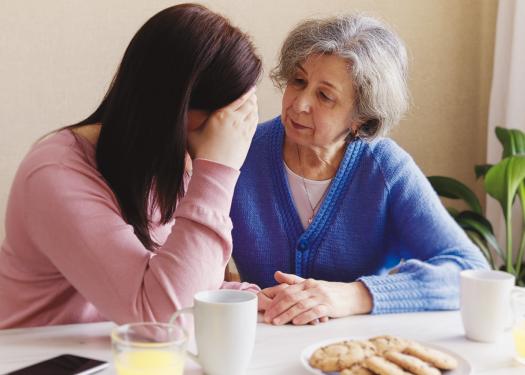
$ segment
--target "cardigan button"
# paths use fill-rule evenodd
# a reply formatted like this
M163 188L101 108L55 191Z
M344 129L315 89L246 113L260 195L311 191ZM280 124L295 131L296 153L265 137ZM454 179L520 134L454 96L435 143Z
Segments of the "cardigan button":
M306 250L308 246L308 243L304 240L300 240L302 241L299 241L298 249L302 251Z

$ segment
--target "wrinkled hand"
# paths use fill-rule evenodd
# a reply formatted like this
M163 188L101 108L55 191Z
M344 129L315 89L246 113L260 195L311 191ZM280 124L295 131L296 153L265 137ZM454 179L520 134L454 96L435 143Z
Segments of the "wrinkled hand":
M252 139L255 133L258 121L258 112L257 99L254 87L233 102L222 108L212 113L203 126L197 128L188 132L187 140L188 146L188 151L192 158L200 158L210 160L236 169L240 169L246 157Z
M318 321L326 321L329 317L334 318L357 314L370 312L372 307L372 299L368 290L361 282L346 283L321 281L312 279L303 279L295 275L278 272L274 276L279 285L265 289L259 293L259 310L264 312L264 320L268 323L279 325L291 322L297 325L312 323L314 324Z
M258 311L261 312L265 312L271 304L272 301L279 292L281 290L282 290L288 286L286 284L283 284L272 287L261 290L257 295L258 299Z
M305 280L298 276L291 274L286 274L278 271L275 275L276 280L282 284L261 290L258 294L258 311L265 312L271 305L272 300L283 290L290 285L292 285ZM327 317L322 317L322 318L313 320L308 324L317 324L320 322L325 322L330 319Z

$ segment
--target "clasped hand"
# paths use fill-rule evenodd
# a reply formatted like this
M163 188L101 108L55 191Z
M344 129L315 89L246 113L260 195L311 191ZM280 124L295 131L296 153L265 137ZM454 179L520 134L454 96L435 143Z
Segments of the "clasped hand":
M313 324L326 321L330 318L335 318L370 312L372 308L372 298L367 288L360 282L345 283L341 282L331 282L312 279L304 279L298 276L277 271L274 276L278 285L264 289L258 294L259 311L263 312L265 322L277 325L292 323L296 325Z

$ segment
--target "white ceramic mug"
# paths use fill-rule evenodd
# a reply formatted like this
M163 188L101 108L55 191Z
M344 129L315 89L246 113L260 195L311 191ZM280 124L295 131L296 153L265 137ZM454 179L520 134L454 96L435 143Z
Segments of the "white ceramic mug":
M183 309L175 313L171 320L172 323L183 313L192 313L194 317L195 331L195 336L197 344L198 354L188 353L188 355L200 364L207 375L237 375L244 374L250 362L254 346L257 321L257 296L251 292L235 290L215 290L200 292L194 295L194 304L192 308Z
M511 315L510 298L515 282L515 276L506 272L491 270L465 270L460 273L460 305L463 324L467 338L475 341L488 342L492 342L496 341L511 322Z

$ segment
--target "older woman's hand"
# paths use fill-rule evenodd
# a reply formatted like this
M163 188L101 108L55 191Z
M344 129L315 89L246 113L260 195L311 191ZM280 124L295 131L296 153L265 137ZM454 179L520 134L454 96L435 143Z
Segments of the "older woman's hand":
M271 305L272 301L279 293L290 285L292 285L304 281L304 279L295 275L291 274L278 273L281 274L275 278L278 279L282 278L284 280L280 280L281 284L273 287L264 289L258 293L258 311L265 312ZM317 324L320 322L325 322L330 319L326 316L321 317L321 318L310 321L309 324Z
M263 312L265 312L271 305L273 299L279 292L280 291L289 286L285 284L281 284L270 288L267 288L262 290L257 294L258 298L258 311Z
M323 281L311 279L303 279L295 275L278 272L274 276L279 285L265 289L259 293L259 310L265 311L264 320L268 323L279 325L291 322L297 325L326 321L328 317L334 318L371 312L372 306L372 298L367 288L360 282L344 283Z

